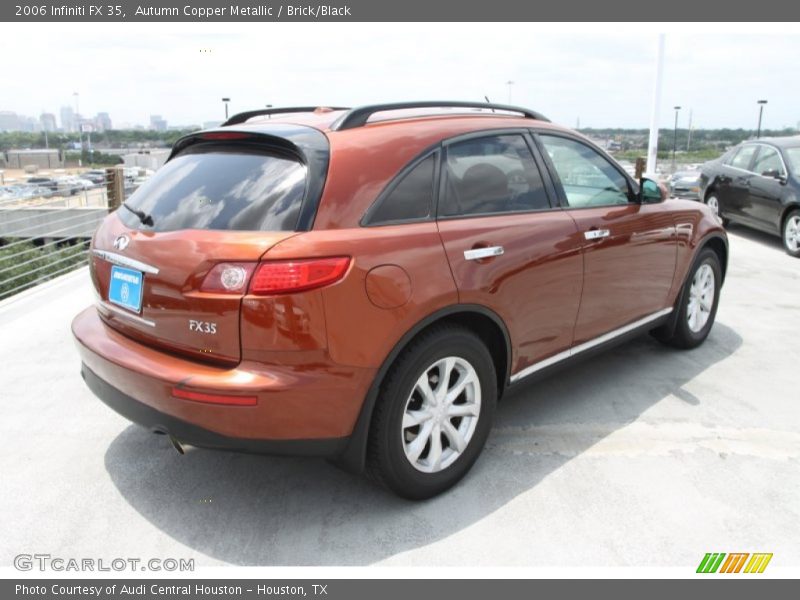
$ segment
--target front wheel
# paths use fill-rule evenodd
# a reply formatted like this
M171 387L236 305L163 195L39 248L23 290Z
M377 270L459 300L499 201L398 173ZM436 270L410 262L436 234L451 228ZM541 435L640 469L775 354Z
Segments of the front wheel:
M459 481L469 470L481 452L490 431L498 393L496 372L490 353L480 338L469 330L456 326L445 325L434 328L424 333L403 352L391 369L381 389L370 429L366 472L375 480L385 485L400 496L411 499L425 499L443 492Z
M800 210L794 210L785 219L783 228L782 237L784 248L788 254L794 257L800 257Z
M699 346L707 337L713 325L718 305L720 287L722 282L720 261L717 253L708 248L701 251L693 265L683 289L677 307L678 314L674 331L670 337L657 336L660 341L679 348L688 349Z

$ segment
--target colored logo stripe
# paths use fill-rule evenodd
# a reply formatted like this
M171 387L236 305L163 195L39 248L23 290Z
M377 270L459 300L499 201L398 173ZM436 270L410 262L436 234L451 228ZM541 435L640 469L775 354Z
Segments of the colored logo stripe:
M751 559L745 568L745 573L763 573L766 567L770 561L773 555L772 553L761 553L757 554L753 554Z
M716 573L725 556L725 553L707 553L704 557L697 569L696 573Z
M750 553L730 553L720 569L720 573L739 573Z
M706 553L696 570L697 573L740 573L744 566L744 573L763 573L770 561L773 555L772 553L757 553L753 554L747 553Z

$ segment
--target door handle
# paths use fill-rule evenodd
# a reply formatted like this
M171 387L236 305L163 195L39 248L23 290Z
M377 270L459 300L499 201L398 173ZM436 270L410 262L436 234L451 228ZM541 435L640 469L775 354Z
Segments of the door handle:
M467 260L477 260L504 255L504 248L501 246L492 246L488 247L476 248L464 251L464 258Z
M610 231L607 229L593 229L585 232L584 235L586 240L592 240L604 238L610 236Z

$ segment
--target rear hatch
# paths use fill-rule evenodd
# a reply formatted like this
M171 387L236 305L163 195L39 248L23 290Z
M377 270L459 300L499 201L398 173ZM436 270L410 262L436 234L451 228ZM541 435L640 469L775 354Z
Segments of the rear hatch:
M99 299L98 310L108 325L133 338L175 353L220 363L234 363L240 361L240 304L259 259L275 244L296 234L315 187L310 184L309 162L302 151L285 139L267 135L224 133L201 134L179 142L169 161L100 226L93 241L91 266L93 279Z

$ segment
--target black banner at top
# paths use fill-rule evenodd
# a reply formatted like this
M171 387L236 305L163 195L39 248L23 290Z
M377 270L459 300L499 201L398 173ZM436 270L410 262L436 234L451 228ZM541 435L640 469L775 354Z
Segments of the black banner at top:
M543 21L604 22L664 22L709 21L746 22L794 21L800 19L800 4L776 0L761 0L757 3L738 3L707 0L671 0L667 2L645 2L641 0L606 0L599 2L556 2L509 0L401 0L388 1L368 0L325 0L321 2L273 0L184 0L163 2L130 0L54 1L19 0L0 4L0 20L12 22L190 22L465 22Z

